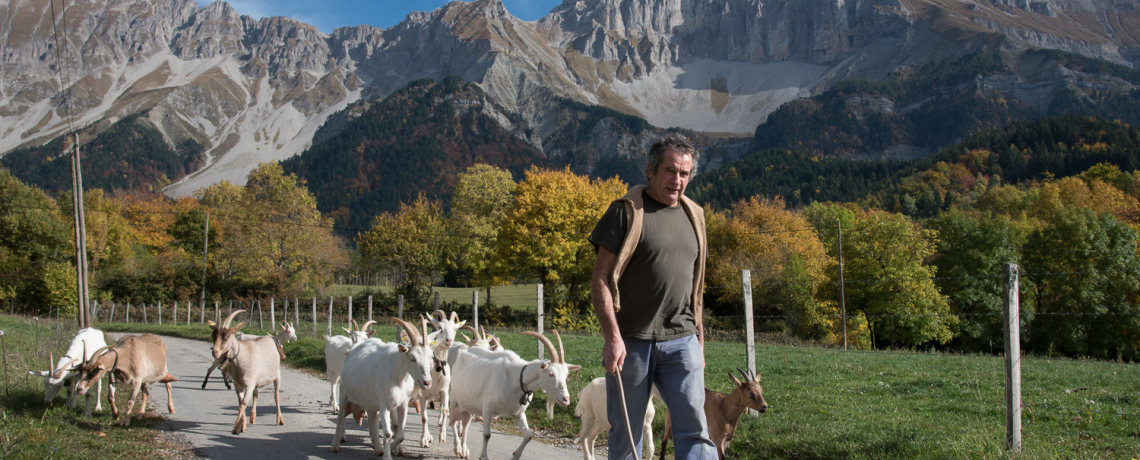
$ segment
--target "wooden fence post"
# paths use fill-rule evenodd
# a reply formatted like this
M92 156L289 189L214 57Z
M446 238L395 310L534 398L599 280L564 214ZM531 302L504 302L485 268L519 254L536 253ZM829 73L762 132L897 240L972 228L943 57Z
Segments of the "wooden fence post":
M373 319L373 296L369 294L368 299L368 321L372 321Z
M397 316L398 318L402 320L403 319L404 301L404 296L402 295L398 295Z
M276 332L275 325L275 298L270 298L271 314L271 329L270 327L271 335Z
M158 303L158 325L162 326L162 303L160 300Z
M475 329L479 330L478 304L478 292L476 289L473 293L473 321Z
M440 306L440 293L438 290L434 291L434 298L433 311L435 310L439 310Z
M348 321L350 324L353 320L353 307L352 300L353 300L352 295L348 296L348 305L347 303L348 311L347 315Z
M742 287L744 306L747 364L748 370L755 376L755 345L752 290L750 275L750 270L742 270ZM759 413L753 409L749 409L748 414L753 417L758 417Z
M538 283L536 289L537 311L537 331L540 335L544 333L544 308L543 283ZM544 347L540 340L538 346L538 359L540 360L544 359Z
M330 295L328 314L328 334L331 338L332 334L332 325L333 307L334 297Z
M1022 437L1021 428L1022 423L1021 390L1021 370L1019 326L1019 316L1018 265L1011 263L1003 263L1004 318L1006 381L1005 401L1006 405L1006 437L1007 449L1020 453Z
M313 321L312 330L315 338L317 331L317 300L314 295L312 299L312 323Z

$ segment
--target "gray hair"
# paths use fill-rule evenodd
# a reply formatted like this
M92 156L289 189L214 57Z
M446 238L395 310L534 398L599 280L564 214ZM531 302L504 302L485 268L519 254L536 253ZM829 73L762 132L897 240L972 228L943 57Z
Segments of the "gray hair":
M690 177L695 176L697 169L699 155L692 143L686 138L677 134L670 134L656 141L651 147L647 154L647 161L646 170L656 172L663 161L663 156L666 150L673 150L679 153L687 154L693 157L693 165L690 173Z

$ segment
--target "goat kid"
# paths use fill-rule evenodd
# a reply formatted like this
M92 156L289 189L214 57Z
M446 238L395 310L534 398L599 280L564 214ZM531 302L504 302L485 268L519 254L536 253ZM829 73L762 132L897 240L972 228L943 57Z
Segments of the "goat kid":
M453 381L460 381L465 383L452 388L451 403L455 441L455 454L461 458L470 458L466 437L471 420L475 414L482 415L484 440L480 459L488 460L488 445L491 434L491 423L494 418L502 416L512 416L523 435L522 442L513 454L513 460L519 460L524 449L531 439L533 434L527 424L525 413L534 391L541 388L564 406L568 405L570 400L566 382L569 372L578 370L581 366L566 364L559 334L554 331L560 345L557 352L548 338L533 331L522 332L535 337L551 351L551 361L535 360L527 362L510 350L494 351L478 348L463 349L458 352L453 367Z
M294 326L287 321L283 321L281 325L282 330L273 336L276 343L281 360L285 360L282 344L298 340L296 335ZM227 362L225 357L216 359L207 372L202 384L202 388L205 389L209 378L213 371L221 366L222 369L222 376L226 389L232 389L229 377L225 370L224 364ZM245 334L238 332L238 340L247 340L262 337L258 335ZM217 332L214 332L211 342L215 340ZM210 320L211 327L215 324Z
M400 445L404 438L408 406L414 388L430 389L433 385L431 374L432 354L426 342L426 320L421 319L422 334L409 323L393 317L393 322L407 330L411 340L411 345L388 343L375 339L370 339L350 349L341 377L338 398L340 409L331 448L334 453L339 452L340 444L344 439L346 419L351 405L367 413L369 428L374 454L391 460L393 455L404 456ZM379 438L382 429L383 441Z
M351 322L349 328L341 328L349 335L330 337L326 335L326 344L323 348L326 362L326 374L330 384L330 405L334 413L340 412L340 407L338 401L338 386L344 366L345 361L350 349L359 344L370 339L375 332L369 327L377 322L371 320L358 328L355 321Z
M720 460L724 460L730 443L735 434L738 422L742 414L748 409L753 409L762 413L767 411L769 407L762 395L762 388L759 383L761 375L757 374L750 375L740 368L736 368L746 380L740 381L729 371L729 377L736 387L730 395L706 389L704 408L710 438L716 446ZM667 409L665 421L665 429L660 450L660 460L664 460L666 446L671 434L671 420Z
M174 414L175 410L172 400L171 382L178 380L168 373L166 363L167 348L161 338L152 334L143 334L138 336L123 336L115 346L106 346L92 353L90 358L81 365L78 371L80 381L76 384L79 395L86 395L92 385L98 384L105 373L111 373L111 381L131 384L131 394L127 403L126 413L121 422L121 426L128 426L136 398L141 391L143 395L138 414L144 414L149 396L148 386L153 383L165 383L168 394L168 412ZM113 419L118 419L119 412L114 400L115 396L114 386L109 386L109 399Z
M273 384L277 417L276 425L284 425L280 404L280 356L273 337L260 337L247 340L238 340L236 334L246 323L241 323L234 327L229 326L234 317L246 310L237 310L230 314L221 326L211 323L211 327L214 331L214 342L211 350L215 359L223 358L228 360L223 371L231 376L237 397L239 413L233 427L232 433L236 435L245 432L247 428L245 410L248 404L250 409L249 424L256 424L256 410L258 395L258 388Z
M575 409L575 415L581 419L581 427L579 435L579 440L584 456L584 460L594 460L594 444L598 435L611 428L607 414L606 377L600 377L593 380L579 392L579 401ZM652 433L652 424L657 410L651 400L647 406L643 424L643 445L646 450L646 455L639 458L653 459L655 448Z
M74 409L77 405L78 394L75 387L79 380L78 366L89 359L94 352L107 345L102 331L92 328L86 328L79 331L72 340L66 353L56 362L53 356L49 356L49 371L36 372L28 370L29 374L42 377L45 389L44 405L50 405L62 388L67 388L67 407ZM97 383L97 392L95 396L95 410L101 411L102 380ZM88 394L85 397L85 417L91 417L91 401L92 395Z

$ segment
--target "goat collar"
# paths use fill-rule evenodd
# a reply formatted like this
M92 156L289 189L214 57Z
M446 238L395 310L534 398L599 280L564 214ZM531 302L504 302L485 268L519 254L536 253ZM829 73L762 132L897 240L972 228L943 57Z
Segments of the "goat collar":
M534 391L532 390L528 391L525 387L525 384L523 380L523 376L526 368L530 363L524 365L520 371L519 381L523 394L520 399L519 402L520 405L527 405L531 402L533 395Z

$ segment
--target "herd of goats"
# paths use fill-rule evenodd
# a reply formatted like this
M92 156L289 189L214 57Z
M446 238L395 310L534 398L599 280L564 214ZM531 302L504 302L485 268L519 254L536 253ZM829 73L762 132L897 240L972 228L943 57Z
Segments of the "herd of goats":
M434 332L428 333L428 319L420 317L420 328L397 317L390 320L400 328L400 342L386 342L373 336L372 320L359 327L352 323L344 336L327 337L324 351L331 390L330 403L338 418L331 446L334 453L345 440L345 419L351 415L359 425L366 414L374 453L387 459L403 455L404 428L410 404L418 407L423 427L419 445L427 448L434 441L427 419L428 402L438 401L438 442L446 442L446 429L452 427L455 456L468 459L467 428L474 417L482 417L484 438L481 459L487 460L492 419L512 416L522 433L522 442L512 456L518 460L532 436L525 413L534 392L541 388L548 395L546 415L552 419L554 403L569 406L570 400L566 379L581 366L567 363L560 335L555 331L557 350L545 335L526 330L550 351L551 359L527 361L503 347L497 337L468 326L453 311L449 318L440 310L429 315ZM109 401L114 420L120 416L114 398L116 381L132 388L121 424L127 427L138 394L143 394L138 414L145 412L150 384L163 382L167 387L169 413L175 414L170 383L177 380L166 369L166 346L159 336L148 334L123 336L115 345L107 345L102 331L89 328L78 331L67 351L49 371L30 373L44 378L45 404L50 404L62 388L68 389L67 406L75 409L78 395L86 397L85 415L91 417L91 387L97 387L95 409L101 412L102 376L109 375ZM231 313L220 326L211 320L213 362L202 385L204 389L212 371L220 368L226 387L237 391L239 413L231 432L236 435L247 431L246 406L250 406L249 424L256 424L257 389L273 383L278 425L284 425L280 405L282 343L297 340L293 326L286 321L275 336L255 336L239 332L246 323L230 326L242 309ZM735 433L738 420L747 409L767 411L758 376L737 368L744 380L728 374L736 389L729 395L706 389L705 411L711 436L722 460ZM575 413L582 421L579 439L586 460L594 459L594 438L610 427L606 414L605 378L600 376L581 390ZM656 412L650 403L644 421L645 458L653 458L652 421ZM661 455L670 435L668 411ZM473 338L461 333L461 329L471 330ZM466 384L452 386L452 380Z

